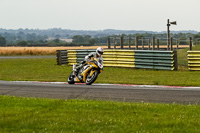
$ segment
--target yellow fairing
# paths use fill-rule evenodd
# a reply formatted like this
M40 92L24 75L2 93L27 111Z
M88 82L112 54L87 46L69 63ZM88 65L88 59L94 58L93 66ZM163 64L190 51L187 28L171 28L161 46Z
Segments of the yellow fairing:
M88 71L92 68L92 66L88 66L90 67L88 68L80 74L83 76L83 82L87 81L86 80L86 76L88 75Z
M91 62L87 62L87 64L90 64L89 68L88 68L80 74L83 76L83 82L86 82L86 78L88 74L88 70L89 71L93 68L98 68L98 67L95 63ZM92 76L96 70L94 71L95 70L91 71L90 76ZM95 58L93 59L97 61L97 59Z
M94 73L95 71L96 73L96 70L92 70L90 73L90 78Z

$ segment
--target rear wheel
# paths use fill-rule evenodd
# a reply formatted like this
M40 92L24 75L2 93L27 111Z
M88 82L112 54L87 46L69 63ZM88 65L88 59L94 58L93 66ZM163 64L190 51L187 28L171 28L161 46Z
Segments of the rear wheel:
M74 84L75 82L74 81L74 77L73 72L69 75L68 80L68 84Z
M88 75L86 79L86 85L90 85L97 79L98 75L98 71L95 71L92 76L90 76Z

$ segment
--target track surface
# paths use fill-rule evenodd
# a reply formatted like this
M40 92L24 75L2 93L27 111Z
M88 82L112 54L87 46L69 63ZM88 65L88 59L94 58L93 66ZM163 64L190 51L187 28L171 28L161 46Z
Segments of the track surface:
M148 86L137 86L123 85L95 84L90 86L82 84L70 85L63 83L53 83L31 82L17 82L0 81L0 95L20 96L25 97L35 97L44 98L67 99L78 99L76 98L83 99L81 98L90 99L112 100L116 101L137 102L143 102L164 103L170 103L193 104L200 104L200 87L182 87Z

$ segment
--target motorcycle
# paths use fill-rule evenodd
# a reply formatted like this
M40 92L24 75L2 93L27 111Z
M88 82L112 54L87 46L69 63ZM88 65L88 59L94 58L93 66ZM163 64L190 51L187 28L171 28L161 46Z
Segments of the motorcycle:
M68 79L68 84L81 83L86 83L86 85L91 85L96 80L98 76L103 70L103 66L100 62L99 63L97 58L92 58L90 62L86 62L84 66L78 70L76 68L76 64L73 65L73 70L69 76Z

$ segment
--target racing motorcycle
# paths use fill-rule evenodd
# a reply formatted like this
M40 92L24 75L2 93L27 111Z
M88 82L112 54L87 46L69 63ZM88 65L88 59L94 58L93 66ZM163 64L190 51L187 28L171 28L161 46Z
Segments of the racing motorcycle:
M91 85L96 80L98 76L103 70L103 66L100 62L99 63L97 58L92 58L90 62L86 62L84 66L78 70L77 71L75 63L73 66L73 70L69 76L68 79L68 84L81 83L86 83L86 85Z

